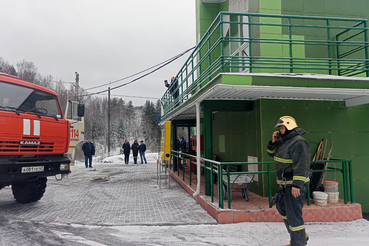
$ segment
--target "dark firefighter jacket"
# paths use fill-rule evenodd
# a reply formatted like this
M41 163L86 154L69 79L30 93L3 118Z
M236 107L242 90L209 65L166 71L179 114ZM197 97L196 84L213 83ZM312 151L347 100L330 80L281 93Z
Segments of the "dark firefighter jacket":
M277 176L277 183L284 185L293 185L293 186L301 189L306 182L309 182L310 156L310 145L308 141L304 139L301 135L305 134L305 131L301 128L297 127L290 132L286 135L278 139L274 144L270 141L267 146L267 150L268 154L274 158Z

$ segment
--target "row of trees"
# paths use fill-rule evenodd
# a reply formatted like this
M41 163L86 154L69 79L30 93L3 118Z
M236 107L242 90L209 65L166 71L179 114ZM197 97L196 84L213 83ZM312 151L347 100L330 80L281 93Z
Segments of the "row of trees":
M110 132L110 142L111 150L118 149L127 138L132 144L133 139L144 140L149 150L153 151L157 151L159 145L160 135L160 128L158 125L157 117L161 115L161 109L159 100L154 103L147 100L143 106L134 106L131 101L126 102L122 98L112 97L110 103L110 117L111 121ZM33 62L25 61L18 62L15 67L0 57L0 72L6 73L12 75L17 76L29 82L54 90L58 94L64 111L68 99L75 99L75 87L71 84L66 84L61 81L54 81L52 75L41 75L37 69ZM102 98L97 96L86 96L79 99L80 102L85 104L85 136L91 137L96 144L103 147L98 154L102 154L107 152L108 120L108 101L107 97ZM80 94L87 94L81 87Z

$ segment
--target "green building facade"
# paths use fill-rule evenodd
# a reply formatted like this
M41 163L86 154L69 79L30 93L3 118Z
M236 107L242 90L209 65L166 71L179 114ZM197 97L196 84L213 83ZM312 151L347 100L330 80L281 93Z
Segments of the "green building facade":
M366 149L369 136L369 100L368 37L367 20L369 13L369 1L363 0L196 0L196 13L197 47L177 74L179 96L174 98L169 91L162 97L163 112L162 120L176 122L197 119L194 111L197 102L201 105L202 118L201 131L205 139L204 157L211 158L215 154L221 161L234 162L247 162L252 157L259 162L272 161L264 148L271 137L277 119L284 115L293 116L300 127L308 132L304 136L311 144L312 155L314 154L318 143L323 137L329 143L334 142L330 158L352 160L355 201L361 204L363 212L369 212L369 198L365 194L369 181L369 153ZM260 174L250 190L261 195L267 196L266 175ZM339 180L340 196L342 198L342 175L335 173L327 173L326 180ZM260 164L257 171L266 170L266 165Z

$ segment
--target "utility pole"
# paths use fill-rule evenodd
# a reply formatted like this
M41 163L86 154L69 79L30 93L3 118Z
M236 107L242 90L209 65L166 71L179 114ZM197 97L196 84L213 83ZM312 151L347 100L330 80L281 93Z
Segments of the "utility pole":
M110 158L110 87L108 87L108 155Z
M75 77L76 75L75 79L76 85L75 83L76 90L75 88L76 92L76 101L78 101L78 97L79 83L79 76L78 72L75 72Z

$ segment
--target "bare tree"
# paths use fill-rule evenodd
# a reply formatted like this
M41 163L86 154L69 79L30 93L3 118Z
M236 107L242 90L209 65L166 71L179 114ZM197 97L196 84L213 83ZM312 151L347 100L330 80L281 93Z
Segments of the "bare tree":
M51 89L54 89L53 77L50 75L42 76L41 74L37 74L36 79L37 77L36 81L38 81L41 86Z
M158 125L158 120L157 118L160 114L160 103L157 103L156 107L153 102L149 102L151 101L146 101L145 105L143 106L142 113L141 126L146 143L149 149L156 152L157 148L158 141L160 134L160 129ZM159 111L157 111L157 105L159 105Z
M8 75L12 75L17 76L17 73L13 65L11 65L6 61L2 58L0 56L0 72L10 74Z
M19 77L29 82L38 84L36 78L38 73L36 68L33 62L29 62L24 60L22 61L17 63L17 72Z

